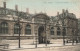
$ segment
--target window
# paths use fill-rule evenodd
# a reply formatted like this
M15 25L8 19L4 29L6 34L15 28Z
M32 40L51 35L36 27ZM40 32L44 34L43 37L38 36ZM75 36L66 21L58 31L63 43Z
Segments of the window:
M14 27L14 34L19 34L19 30L21 33L19 26L21 25L19 24L15 24Z
M60 35L61 33L61 31L59 27L57 29L57 35Z
M63 35L66 35L66 30L67 29L63 28Z
M55 28L51 27L50 34L53 35L54 35L54 29Z
M0 9L0 13L1 15L1 11Z
M72 30L72 35L74 35L74 30Z
M2 10L2 14L5 14L5 10Z
M25 30L25 34L29 34L27 35L31 34L31 26L30 25L26 25Z
M0 34L8 34L8 23L4 22L2 22L0 26Z

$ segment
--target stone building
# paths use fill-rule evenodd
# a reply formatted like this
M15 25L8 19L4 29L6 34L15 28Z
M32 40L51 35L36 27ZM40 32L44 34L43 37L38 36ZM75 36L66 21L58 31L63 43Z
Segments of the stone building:
M80 43L80 18L78 18L78 31L79 41Z
M6 4L4 4L4 7L0 7L0 36L7 36L5 37L9 36L13 37L11 36L18 36L19 32L21 36L21 37L25 37L29 39L35 37L33 36L38 36L39 43L45 43L46 41L45 42L46 38L48 40L58 38L63 38L64 35L66 39L68 38L69 39L70 38L77 39L76 35L77 37L77 31L78 27L77 24L78 26L78 21L75 15L76 14L70 13L69 14L68 10L65 10L63 9L61 14L60 15L58 11L57 16L48 16L47 14L43 13L30 14L30 13L19 11L17 10L17 6L15 7L16 9L15 10L7 8L6 9ZM19 27L20 25L20 29Z
M54 19L52 16L54 24L54 29L55 27L54 31L55 37L57 34L57 37L65 36L66 39L70 39L77 40L78 32L78 20L74 14L73 13L69 13L68 10L65 10L63 9L61 14L60 15L58 11L56 18L55 16ZM58 27L60 30L59 35L58 32ZM56 22L56 26L55 24Z

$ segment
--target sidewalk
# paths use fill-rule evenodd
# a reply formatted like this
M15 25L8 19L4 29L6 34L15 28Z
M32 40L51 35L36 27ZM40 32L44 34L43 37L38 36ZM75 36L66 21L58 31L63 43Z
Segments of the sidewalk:
M20 49L34 49L36 45L32 45L32 44L27 45L25 44L26 45L21 45L21 48L17 48L19 47L15 45L16 46L9 46L9 49L13 50ZM64 46L63 44L47 44L47 47L46 44L37 44L37 48L41 48L52 47L59 47ZM67 43L69 44L65 44L66 47L67 46L72 46L72 43ZM76 44L77 43L73 44L76 45Z
M35 45L21 45L21 48L17 48L19 47L15 45L16 46L10 46L9 49L4 49L0 50L1 51L54 51L52 50L57 51L71 51L72 50L73 51L73 49L76 50L74 49L78 50L80 48L76 46L80 46L80 43L76 44L76 42L73 46L72 43L69 43L65 45L61 44L48 44L46 47L45 44L40 44L36 45L39 47L35 48Z
M80 50L79 46L80 48L80 44L75 45L69 44L64 45L66 46L59 44L51 44L47 46L47 47L42 44L38 45L38 48L21 48L23 49L19 48L21 49L14 49L9 51L80 51L79 48ZM42 45L43 45L43 46L42 47Z

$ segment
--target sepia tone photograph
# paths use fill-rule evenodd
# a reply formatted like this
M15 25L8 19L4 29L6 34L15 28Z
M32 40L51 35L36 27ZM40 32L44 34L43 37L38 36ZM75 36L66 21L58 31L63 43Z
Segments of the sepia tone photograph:
M0 0L0 51L80 51L80 0Z

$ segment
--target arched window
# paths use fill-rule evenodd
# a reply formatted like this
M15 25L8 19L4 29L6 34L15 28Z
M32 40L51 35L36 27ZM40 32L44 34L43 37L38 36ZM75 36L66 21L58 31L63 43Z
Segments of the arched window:
M26 34L30 35L31 33L31 26L30 25L26 25L25 30L25 34Z
M8 23L4 22L3 21L0 25L0 34L8 34Z
M61 30L58 26L57 31L57 35L61 35Z
M54 35L54 29L55 28L51 27L50 32L51 35Z
M15 24L14 27L14 34L19 34L19 30L21 33L19 26L21 25L19 24Z

